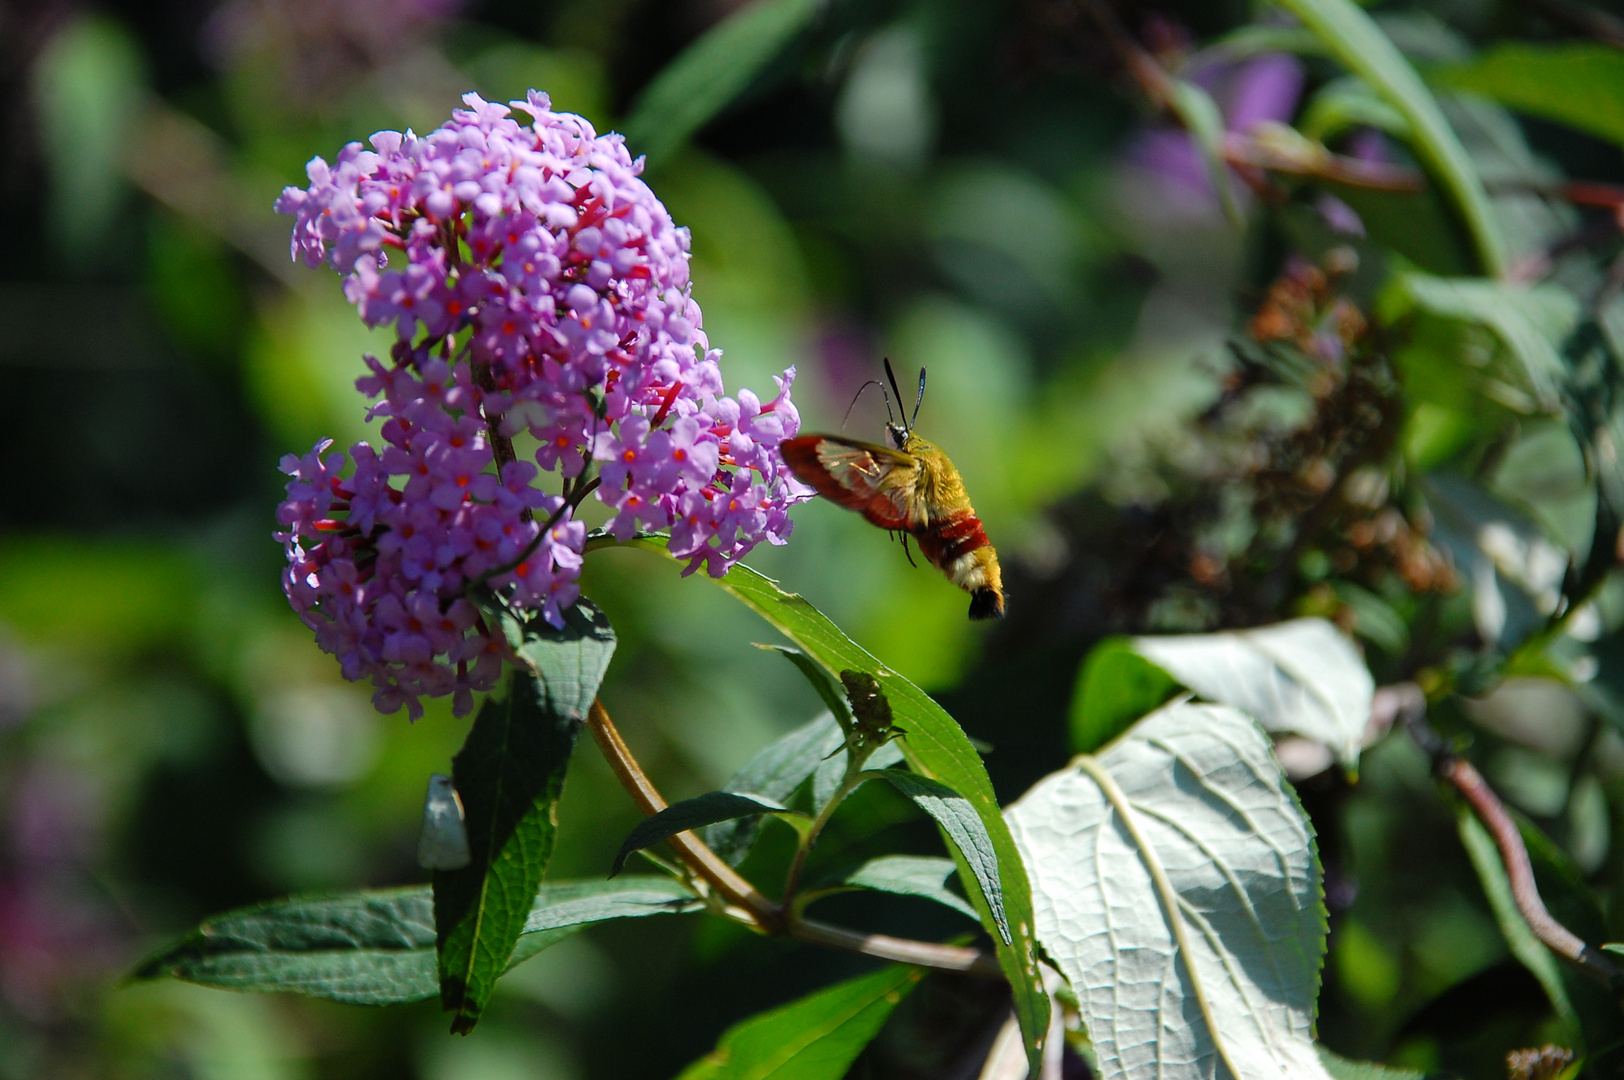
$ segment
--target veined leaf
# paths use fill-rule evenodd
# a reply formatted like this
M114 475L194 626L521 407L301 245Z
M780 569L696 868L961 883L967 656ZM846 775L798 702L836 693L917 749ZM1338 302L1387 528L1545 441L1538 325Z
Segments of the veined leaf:
M1333 1080L1428 1080L1428 1075L1408 1069L1398 1068L1371 1062L1358 1061L1342 1057L1321 1047L1316 1047L1322 1063Z
M1468 62L1428 70L1428 81L1439 87L1481 94L1517 111L1551 120L1624 146L1624 54L1613 46L1592 42L1541 44L1508 41L1487 50Z
M1327 925L1312 832L1257 725L1233 707L1179 702L1153 713L1097 757L1086 756L1041 781L1008 810L1012 828L1033 878L1040 940L1075 991L1105 1080L1155 1075L1168 1080L1209 1080L1213 1077L1327 1080L1311 1039Z
M760 751L726 783L723 790L757 794L782 803L787 801L802 784L828 762L839 762L843 772L844 756L844 734L832 715L824 713ZM706 843L732 865L737 866L747 855L759 829L759 817L744 817L709 825L703 834Z
M1133 648L1201 697L1246 711L1268 730L1298 734L1328 745L1346 766L1356 765L1363 734L1370 718L1375 683L1356 649L1333 625L1322 619L1305 618L1256 629L1213 634L1133 638Z
M745 566L736 564L727 575L713 582L748 605L835 676L842 670L868 671L878 678L891 706L896 724L907 733L889 745L898 746L911 768L920 775L938 779L967 800L986 829L996 859L1004 915L1013 940L1005 944L992 905L973 869L955 850L954 855L964 887L997 948L1000 965L1013 990L1015 1007L1034 1073L1041 1065L1041 1044L1048 1029L1050 1004L1038 969L1032 918L1032 899L1027 873L1001 814L992 785L975 747L952 717L919 688L865 651L801 596L780 590L776 583ZM663 538L641 537L634 541L668 556Z
M681 833L718 822L770 813L786 813L786 808L779 802L756 794L714 791L669 806L639 823L626 838L613 862L610 877L618 876L630 854Z
M555 808L576 739L614 648L614 635L602 613L583 599L567 613L562 631L537 619L520 630L515 650L528 669L514 672L506 701L487 700L453 762L453 781L464 805L471 860L465 868L435 872L433 885L442 1006L454 1014L453 1032L471 1031L513 952L548 864L556 836Z
M1484 186L1461 143L1444 118L1430 92L1410 64L1365 11L1351 0L1278 0L1320 38L1341 63L1367 81L1409 123L1413 151L1441 187L1473 241L1481 269L1488 276L1499 277L1505 270L1506 246L1491 209Z
M715 25L665 67L639 96L625 125L625 136L634 153L642 153L653 166L668 157L751 84L813 20L822 6L819 0L756 0Z
M293 992L352 1004L381 1005L426 999L438 993L432 896L427 886L278 900L211 917L185 938L144 960L132 977L150 979L166 976L224 989L263 992ZM574 931L604 920L700 910L704 902L671 877L648 875L601 881L570 882L542 885L507 966L518 963Z
M1507 381L1520 398L1511 397L1503 402L1523 412L1557 413L1561 408L1561 385L1568 371L1559 353L1559 343L1571 332L1579 316L1578 304L1569 291L1553 285L1523 287L1474 279L1445 278L1413 272L1403 275L1397 283L1404 296L1419 309L1447 319L1456 319L1485 327L1499 340L1514 364Z
M970 867L979 888L990 908L997 936L1007 946L1013 942L1003 900L998 861L985 826L969 800L941 782L903 770L885 769L878 774L931 817L948 837L959 858Z
M1108 743L1138 720L1165 702L1178 685L1176 680L1160 667L1135 651L1129 638L1112 638L1102 642L1091 651L1079 673L1070 711L1071 746L1074 752L1093 753Z
M824 989L795 1002L745 1020L726 1031L713 1051L684 1070L678 1080L840 1080L864 1047L874 1038L896 1005L914 989L922 975L920 969L897 965Z
M830 679L828 673L816 661L801 650L785 646L760 644L756 647L779 653L792 663L802 674L813 688L833 716L842 724L852 723L852 711L839 683Z
M895 894L929 899L960 912L973 920L980 921L975 910L961 897L946 888L945 879L957 870L952 859L927 856L891 855L872 859L844 879L844 885Z

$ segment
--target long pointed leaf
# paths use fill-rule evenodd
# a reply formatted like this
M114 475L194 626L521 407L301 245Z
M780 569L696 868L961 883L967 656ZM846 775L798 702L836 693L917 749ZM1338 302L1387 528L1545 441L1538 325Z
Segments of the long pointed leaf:
M618 876L630 854L681 833L718 822L770 813L783 813L786 809L781 803L755 794L714 791L669 806L639 823L626 838L614 860L610 876Z
M1350 0L1277 0L1325 43L1341 63L1364 79L1410 124L1413 150L1443 190L1472 239L1483 274L1499 278L1505 271L1506 246L1480 177L1454 131L1448 125L1431 94L1414 69L1366 12Z
M997 858L985 826L969 800L939 781L901 770L885 769L879 774L931 817L948 837L958 854L971 869L979 887L991 910L998 937L1007 946L1013 941L1004 907Z
M991 904L972 868L955 852L962 883L996 946L1000 965L1012 988L1016 1010L1034 1073L1041 1065L1041 1045L1048 1029L1050 1004L1039 973L1033 927L1032 896L1026 870L999 809L995 793L977 751L958 723L921 689L880 662L845 635L836 625L799 595L782 591L775 582L745 566L737 565L715 583L754 610L835 676L845 669L875 673L889 701L898 727L907 733L895 742L915 773L937 779L967 799L986 828L996 858L1004 914L1013 940L1005 944ZM663 539L643 537L635 542L669 556Z
M507 701L486 701L453 765L453 782L464 803L471 859L467 867L434 873L433 884L442 1007L454 1013L452 1031L465 1033L475 1025L518 940L548 864L556 837L555 812L573 747L614 648L614 635L602 613L583 600L568 612L562 631L538 621L521 629L515 651L527 669L514 672Z
M761 750L723 786L726 791L757 794L783 803L828 759L843 761L844 734L832 715L824 713ZM703 833L706 843L731 865L738 866L747 855L759 832L760 817L743 817L708 825Z
M137 979L169 977L224 989L261 992L292 992L353 1004L378 1005L422 1000L438 994L432 897L428 886L279 900L210 917L183 939L144 960L131 976ZM640 875L605 881L568 882L542 885L507 965L516 964L585 926L610 919L691 912L704 904L679 882L666 876Z
M962 898L946 888L944 879L956 871L953 860L937 857L901 855L889 855L870 860L843 880L845 885L906 896L913 896L932 900L979 921L976 911Z
M681 148L689 138L744 91L811 23L821 6L819 0L756 0L713 27L661 71L641 95L624 127L629 145L655 165Z
M725 1032L714 1050L685 1069L678 1080L840 1080L864 1047L874 1038L896 1005L914 989L923 973L918 969L897 965L824 989L795 1002L745 1020Z

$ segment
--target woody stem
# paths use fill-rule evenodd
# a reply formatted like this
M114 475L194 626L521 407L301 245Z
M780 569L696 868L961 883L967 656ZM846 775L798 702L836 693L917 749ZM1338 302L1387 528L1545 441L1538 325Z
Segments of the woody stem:
M682 832L668 839L684 863L730 904L742 910L764 932L868 956L930 968L963 972L991 978L1003 977L996 959L978 949L861 933L807 919L789 919L782 907L775 905L692 833ZM618 780L644 813L652 815L668 806L631 752L599 700L594 700L587 717L587 725Z

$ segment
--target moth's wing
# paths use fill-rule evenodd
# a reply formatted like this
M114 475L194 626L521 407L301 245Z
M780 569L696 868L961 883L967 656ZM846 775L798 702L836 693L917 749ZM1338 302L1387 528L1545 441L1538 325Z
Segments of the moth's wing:
M875 444L826 435L811 435L785 440L780 447L783 458L796 477L839 505L858 511L873 524L886 529L911 529L921 524L912 520L908 510L910 497L916 485L920 462L912 455Z

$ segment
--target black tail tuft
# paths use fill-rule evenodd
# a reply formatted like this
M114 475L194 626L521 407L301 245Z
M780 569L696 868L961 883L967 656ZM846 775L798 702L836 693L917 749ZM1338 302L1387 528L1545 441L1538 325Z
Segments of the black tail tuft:
M1000 592L988 587L974 589L969 610L969 618L973 620L1002 619L1005 614L1004 598Z

